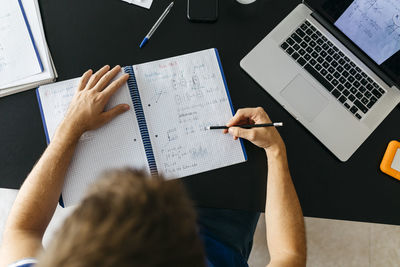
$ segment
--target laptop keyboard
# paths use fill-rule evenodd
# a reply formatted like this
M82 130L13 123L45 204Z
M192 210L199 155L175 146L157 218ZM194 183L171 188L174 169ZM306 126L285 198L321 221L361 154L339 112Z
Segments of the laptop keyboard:
M363 117L385 93L386 91L382 88L370 77L363 71L325 36L308 21L306 20L300 27L293 32L289 38L281 44L281 48L295 60L302 67L317 80L352 114L360 121Z

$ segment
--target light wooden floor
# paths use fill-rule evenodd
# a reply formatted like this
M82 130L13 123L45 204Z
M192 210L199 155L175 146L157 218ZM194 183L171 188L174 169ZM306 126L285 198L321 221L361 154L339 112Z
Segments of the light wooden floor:
M375 224L310 218L305 219L306 224L308 255L308 266L317 267L321 266L326 267L334 266L347 267L383 267L400 266L400 226L396 226ZM249 266L256 267L266 266L269 260L269 256L265 236L265 223L264 216L262 215L256 230L253 249L249 261ZM0 189L0 234L3 232L5 221L12 204L17 194L17 190ZM51 238L52 234L72 210L58 207L55 215L45 235L44 244L46 246Z
M307 266L318 267L396 267L400 265L400 226L345 221L310 218L305 218L308 254ZM269 257L265 234L265 217L261 216L255 233L253 249L249 261L249 265L253 267L264 267L269 261Z

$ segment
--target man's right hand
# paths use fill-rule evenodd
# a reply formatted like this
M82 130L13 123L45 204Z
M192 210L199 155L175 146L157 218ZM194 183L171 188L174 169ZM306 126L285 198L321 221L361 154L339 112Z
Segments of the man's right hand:
M223 132L225 133L229 133L236 139L240 137L248 140L259 147L264 148L266 152L275 151L275 150L280 151L285 150L285 146L283 140L278 132L275 127L270 127L256 128L246 129L238 127L233 127L234 125L249 124L257 124L272 123L269 117L262 107L257 108L249 108L239 109L235 115L226 125L230 129Z
M268 266L306 266L306 247L304 221L300 204L290 174L286 157L286 152L284 143L275 127L268 127L247 129L231 126L245 124L258 124L271 123L270 119L263 109L259 108L247 108L238 110L236 114L228 123L229 132L236 139L239 137L247 139L256 145L265 149L268 160L268 175L266 193L266 203L265 210L270 212L265 212L266 224L266 236L271 260Z
M265 212L266 224L267 241L271 260L269 266L306 266L306 244L304 222L301 207L290 174L286 157L286 152L284 143L275 127L268 127L247 129L231 126L245 124L258 124L271 123L270 119L263 109L259 108L247 108L238 110L236 115L228 122L229 132L236 139L240 137L248 140L256 145L265 149L268 160L268 175L266 193L266 203L265 210L270 212Z

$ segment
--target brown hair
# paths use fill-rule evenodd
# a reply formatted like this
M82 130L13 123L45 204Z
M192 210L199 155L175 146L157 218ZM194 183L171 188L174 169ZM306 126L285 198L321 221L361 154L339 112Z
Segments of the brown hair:
M86 197L60 229L47 250L39 258L38 266L144 266L148 267L157 266L205 266L205 255L197 231L195 213L183 187L178 180L168 181L160 177L149 177L140 172L131 170L123 170L108 173L92 186Z

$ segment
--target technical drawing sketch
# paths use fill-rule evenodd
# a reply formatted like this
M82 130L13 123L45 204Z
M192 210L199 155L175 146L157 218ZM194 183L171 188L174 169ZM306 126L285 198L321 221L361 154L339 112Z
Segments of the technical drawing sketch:
M334 24L378 64L381 64L400 50L400 1L394 0L355 0Z

